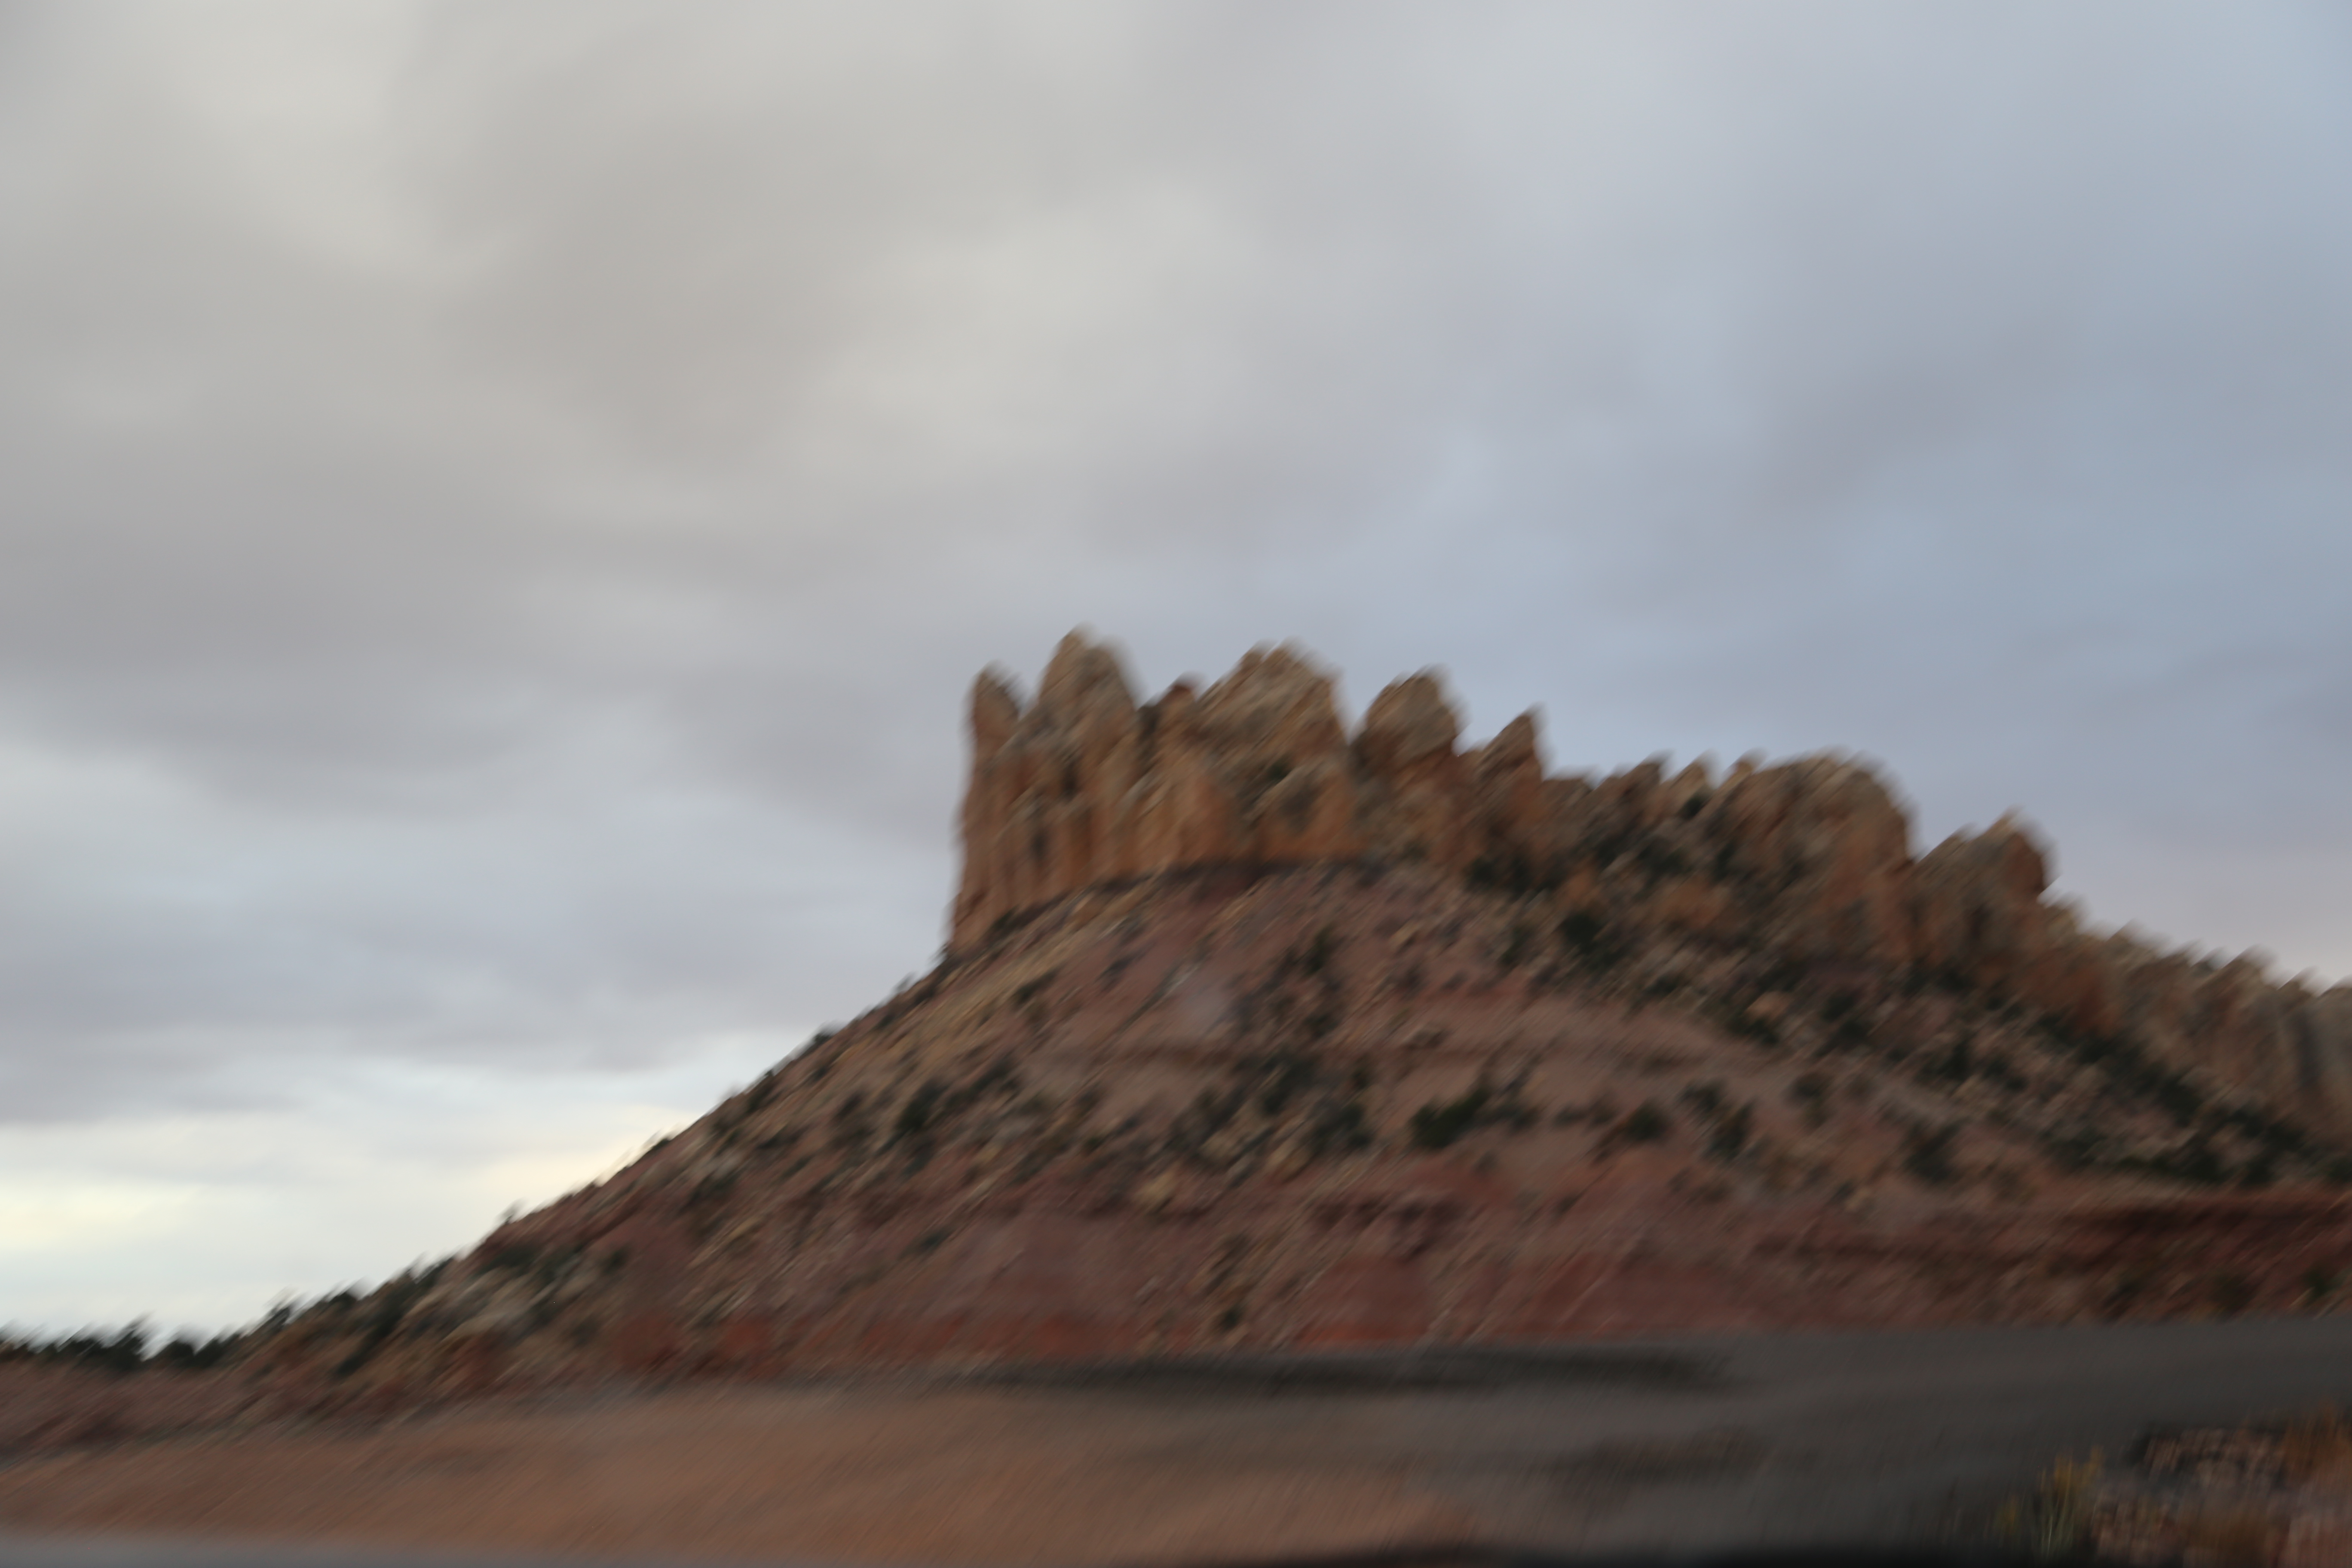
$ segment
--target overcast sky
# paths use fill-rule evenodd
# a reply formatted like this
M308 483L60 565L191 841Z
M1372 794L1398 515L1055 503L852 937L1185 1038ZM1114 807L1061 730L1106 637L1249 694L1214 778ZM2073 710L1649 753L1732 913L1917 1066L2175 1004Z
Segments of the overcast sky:
M2056 841L2062 886L2099 921L2345 976L2352 941L2352 13L2326 5L1108 4L0 3L0 1322L213 1324L464 1245L503 1209L590 1177L933 959L952 879L964 689L990 660L1030 678L1073 624L1118 639L1141 684L1224 670L1253 642L1296 637L1340 671L1353 709L1400 672L1444 665L1478 736L1540 703L1556 767L1845 747L1880 759L1916 805L1921 844L2021 805Z

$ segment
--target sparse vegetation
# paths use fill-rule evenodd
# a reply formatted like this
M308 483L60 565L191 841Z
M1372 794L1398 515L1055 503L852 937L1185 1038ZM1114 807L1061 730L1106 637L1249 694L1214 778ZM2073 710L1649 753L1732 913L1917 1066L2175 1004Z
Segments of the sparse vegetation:
M1334 928L1328 923L1318 928L1309 942L1301 949L1296 950L1292 961L1300 974L1309 977L1321 977L1328 972L1338 948L1338 938Z
M871 1120L863 1090L853 1090L837 1103L833 1113L833 1145L836 1152L845 1154L862 1151L872 1136Z
M147 1363L152 1334L144 1321L135 1321L116 1330L89 1329L44 1340L8 1338L0 1340L0 1360L28 1360L37 1364L74 1366L120 1374L140 1371Z
M944 1087L936 1079L925 1082L910 1093L901 1104L894 1123L893 1139L903 1143L924 1140L940 1118L945 1093Z
M1678 1099L1689 1107L1708 1132L1704 1152L1709 1159L1727 1163L1736 1161L1748 1148L1752 1131L1753 1106L1731 1104L1720 1080L1704 1080L1686 1085Z
M1906 1136L1902 1158L1903 1170L1921 1183L1935 1187L1949 1186L1958 1181L1959 1173L1953 1155L1959 1130L1955 1124L1936 1128L1914 1127Z
M1752 1108L1746 1104L1727 1109L1715 1121L1706 1150L1708 1157L1725 1163L1736 1160L1747 1150L1751 1134Z
M2084 1555L2089 1547L2104 1456L2095 1448L2084 1461L2063 1458L2056 1461L2028 1496L2004 1504L1996 1518L1996 1531L2004 1544L2048 1561Z
M1671 1118L1667 1111L1654 1101L1644 1101L1627 1114L1615 1129L1616 1135L1625 1142L1644 1143L1661 1141L1667 1136L1672 1125Z
M1369 1125L1366 1109L1358 1098L1328 1102L1319 1108L1309 1128L1307 1146L1311 1155L1319 1158L1329 1154L1355 1152L1370 1147L1374 1141Z
M1965 1083L1974 1071L1970 1041L1964 1036L1955 1041L1947 1050L1930 1055L1923 1063L1916 1076L1923 1084L1940 1085Z
M2253 1282L2239 1270L2224 1269L2216 1272L2209 1279L2207 1294L2210 1306L2225 1316L2237 1316L2251 1309L2258 1294Z
M1320 1076L1320 1065L1313 1056L1297 1050L1283 1050L1246 1063L1244 1070L1257 1074L1257 1103L1261 1113L1269 1118L1280 1116L1298 1095L1313 1086Z
M1688 858L1675 846L1659 838L1652 837L1643 840L1635 852L1637 863L1652 880L1663 880L1688 875L1693 868Z
M2132 1449L2129 1464L2109 1471L2095 1449L2081 1462L2063 1458L2040 1478L2031 1492L2002 1504L1990 1522L1997 1544L2042 1559L2264 1568L2280 1563L2336 1563L2352 1458L2352 1435L2333 1407L2231 1426L2157 1427L2145 1433Z
M1776 1024L1756 1012L1752 1006L1727 1000L1715 1010L1716 1018L1729 1034L1750 1040L1766 1048L1777 1047L1784 1042L1782 1033Z
M202 1373L226 1365L252 1337L263 1331L268 1323L242 1331L225 1331L204 1338L183 1332L158 1345L148 1323L142 1318L115 1329L92 1327L46 1337L0 1331L0 1364L13 1363L87 1371L120 1376L151 1370L172 1373Z
M1476 1125L1492 1098L1492 1090L1483 1079L1454 1100L1429 1103L1413 1111L1409 1133L1415 1146L1434 1150L1448 1147Z
M1595 913L1585 910L1575 910L1563 916L1558 926L1559 934L1572 956L1585 967L1595 972L1606 972L1618 966L1626 956L1623 945Z
M1819 1128L1827 1122L1832 1084L1827 1075L1819 1071L1808 1071L1800 1075L1791 1082L1789 1091L1790 1098L1801 1106L1803 1119L1809 1128Z
M1550 891L1559 886L1562 873L1558 865L1539 866L1519 851L1510 850L1481 855L1471 861L1465 872L1465 884L1474 891L1502 893L1518 899Z

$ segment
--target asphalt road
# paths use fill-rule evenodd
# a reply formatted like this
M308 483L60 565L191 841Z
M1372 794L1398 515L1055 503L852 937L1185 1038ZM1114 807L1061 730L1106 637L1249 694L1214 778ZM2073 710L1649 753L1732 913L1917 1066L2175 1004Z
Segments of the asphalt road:
M2123 1454L2149 1426L2229 1422L2330 1402L2352 1409L2352 1319L2243 1320L2217 1323L1847 1332L1664 1341L1629 1346L1506 1354L1449 1353L1059 1371L1022 1379L1083 1397L1161 1400L1163 1419L1186 1406L1202 1420L1189 1440L1234 1447L1314 1441L1332 1457L1402 1463L1414 1479L1470 1506L1493 1539L1543 1550L1597 1552L1745 1549L1810 1542L1931 1543L1962 1538L2061 1454ZM1230 1414L1251 1400L1262 1410L1291 1404L1323 1415L1305 1429L1270 1422L1258 1437Z
M1538 1551L1590 1555L1748 1550L1823 1543L1929 1546L1969 1538L2000 1499L2025 1487L2053 1456L2099 1447L2118 1455L2149 1425L2231 1421L2330 1402L2352 1407L2352 1318L2194 1324L1817 1334L1683 1340L1570 1350L1119 1364L993 1376L985 1383L1023 1404L1076 1402L1134 1420L1170 1465L1307 1464L1377 1469L1449 1498L1479 1521L1481 1539ZM166 1542L0 1541L0 1568L225 1568L242 1563L390 1568L390 1556L180 1546Z

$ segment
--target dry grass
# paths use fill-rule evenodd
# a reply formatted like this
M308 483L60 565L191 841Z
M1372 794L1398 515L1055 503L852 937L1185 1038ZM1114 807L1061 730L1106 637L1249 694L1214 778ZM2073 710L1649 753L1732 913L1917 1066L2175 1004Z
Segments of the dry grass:
M2039 1559L2070 1558L2200 1568L2335 1568L2352 1560L2352 1428L2333 1406L2305 1414L2231 1427L2189 1427L2151 1432L2137 1447L2134 1465L2116 1474L2105 1474L2096 1450L2084 1459L2062 1458L2042 1476L2032 1492L2005 1503L1995 1519L2001 1544Z
M2041 1558L2067 1558L2082 1554L2091 1544L2103 1466L2103 1455L2095 1448L2081 1462L2062 1456L2041 1479L2032 1494L2004 1504L1996 1518L1996 1531L2005 1543Z

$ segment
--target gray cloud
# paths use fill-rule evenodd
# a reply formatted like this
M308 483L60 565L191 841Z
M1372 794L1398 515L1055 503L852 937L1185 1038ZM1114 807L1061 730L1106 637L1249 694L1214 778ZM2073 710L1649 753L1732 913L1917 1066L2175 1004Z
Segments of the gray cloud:
M51 1118L315 1096L340 1064L520 1063L554 1073L646 1071L712 1036L849 1013L930 954L948 885L962 686L988 660L1030 668L1077 621L1122 638L1151 684L1295 636L1344 670L1359 703L1394 673L1444 661L1482 731L1540 701L1561 763L1848 745L1886 760L1936 835L2021 803L2048 826L2095 916L2351 971L2347 571L2352 340L2352 31L2326 6L1612 6L1160 5L75 5L0 7L0 1116Z

